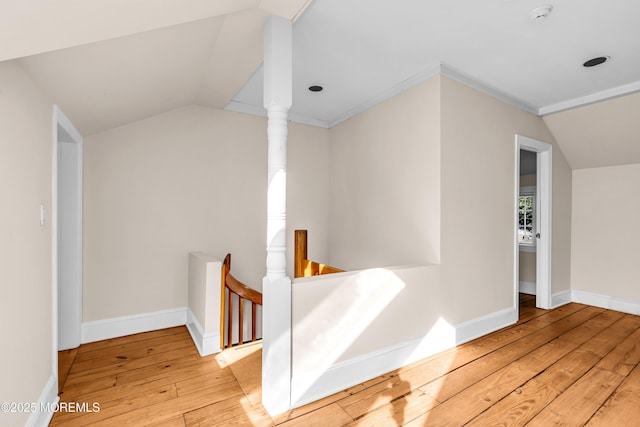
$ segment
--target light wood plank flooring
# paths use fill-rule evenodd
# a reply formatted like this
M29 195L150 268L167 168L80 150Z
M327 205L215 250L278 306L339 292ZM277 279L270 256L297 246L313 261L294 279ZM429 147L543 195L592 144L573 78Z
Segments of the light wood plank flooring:
M76 350L60 352L61 401L99 403L100 412L58 412L52 419L51 426L118 426L122 425L185 426L401 426L552 426L640 426L640 317L573 303L550 311L536 310L532 297L521 295L520 323L451 350L387 374L272 419L260 404L260 344L251 344L227 350L221 354L200 358L184 326L82 345Z

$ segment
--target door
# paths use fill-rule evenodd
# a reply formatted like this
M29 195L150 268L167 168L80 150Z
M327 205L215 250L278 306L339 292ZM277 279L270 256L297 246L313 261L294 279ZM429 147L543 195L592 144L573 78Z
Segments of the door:
M57 351L78 347L81 342L82 304L82 137L61 110L55 105L54 110L55 176L56 180L55 209L56 217L54 221L56 225L54 249L56 267L57 319Z

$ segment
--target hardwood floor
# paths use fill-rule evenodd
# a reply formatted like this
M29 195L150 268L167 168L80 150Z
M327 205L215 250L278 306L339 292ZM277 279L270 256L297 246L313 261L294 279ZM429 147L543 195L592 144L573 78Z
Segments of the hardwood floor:
M261 347L259 343L230 349L221 354L200 358L184 326L82 345L75 351L60 352L62 402L99 403L99 412L57 412L51 426L122 425L185 426L385 426L545 426L556 425L579 426L640 426L640 317L573 303L550 311L536 309L533 298L521 294L520 321L515 325L374 379L272 419L261 406L260 373Z

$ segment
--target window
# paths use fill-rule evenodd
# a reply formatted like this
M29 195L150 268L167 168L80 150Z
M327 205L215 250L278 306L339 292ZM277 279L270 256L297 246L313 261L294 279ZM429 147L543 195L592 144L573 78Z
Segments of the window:
M535 187L522 187L520 191L518 213L518 242L521 247L535 247L536 240L535 219Z

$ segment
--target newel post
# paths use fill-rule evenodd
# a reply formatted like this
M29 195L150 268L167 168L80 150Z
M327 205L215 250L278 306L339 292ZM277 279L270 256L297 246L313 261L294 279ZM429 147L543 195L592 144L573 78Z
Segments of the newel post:
M287 411L291 404L291 280L286 274L286 180L287 126L288 112L292 103L292 22L281 17L271 16L267 21L264 32L264 105L268 114L267 134L268 138L267 225L267 245L266 274L263 280L263 328L262 379L262 403L271 416Z

